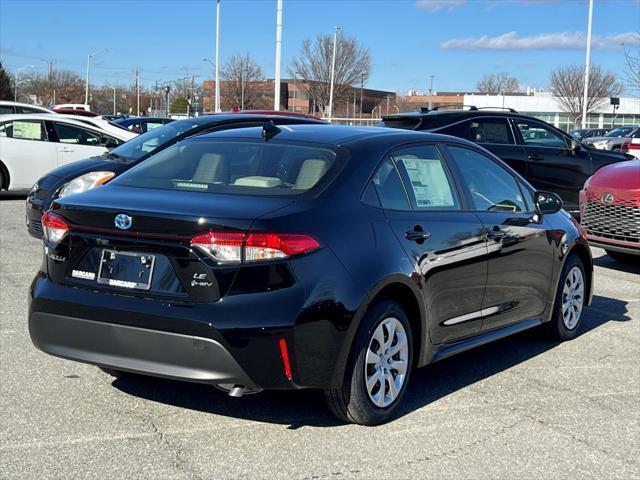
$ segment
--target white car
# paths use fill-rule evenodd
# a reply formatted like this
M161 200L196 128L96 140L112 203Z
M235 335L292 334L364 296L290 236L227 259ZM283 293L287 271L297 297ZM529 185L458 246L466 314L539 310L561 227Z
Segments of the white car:
M139 135L139 133L117 126L106 120L101 117L85 117L66 114L55 114L57 117L72 118L72 119L115 135L124 135L127 141Z
M67 109L80 110L91 111L90 106L91 105L85 104L78 104L69 103L65 104L58 104L53 106L52 108L55 109Z
M35 105L28 104L9 101L0 101L0 115L16 114L39 113L48 113L50 114L55 113L46 108Z
M13 190L29 189L41 177L52 169L74 161L102 154L109 149L125 143L130 137L130 132L116 130L107 132L65 116L50 114L30 114L26 115L5 115L0 117L0 189Z

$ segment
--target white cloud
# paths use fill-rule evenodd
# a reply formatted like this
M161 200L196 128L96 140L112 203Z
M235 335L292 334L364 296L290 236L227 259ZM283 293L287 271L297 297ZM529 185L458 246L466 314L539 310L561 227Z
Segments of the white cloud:
M543 34L525 37L518 37L517 32L513 31L501 35L492 37L484 36L477 38L451 39L441 44L441 48L446 49L475 50L529 50L552 49L582 49L586 47L586 35L581 32L562 32ZM633 32L604 36L592 35L592 48L598 50L621 50L623 43L627 45L635 44L637 40Z
M430 12L436 12L440 10L446 10L450 12L464 5L467 0L417 0L416 5L418 8L426 10Z

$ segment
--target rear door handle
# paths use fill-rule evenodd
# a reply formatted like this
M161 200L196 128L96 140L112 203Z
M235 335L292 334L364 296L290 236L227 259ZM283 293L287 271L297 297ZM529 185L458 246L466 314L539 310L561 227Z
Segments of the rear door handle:
M536 154L533 154L528 156L528 159L532 161L543 161L544 159L544 157L540 155Z
M423 241L429 238L431 235L430 233L422 230L422 229L418 230L414 229L406 232L405 237L407 240L419 242L417 241Z
M57 150L60 152L69 153L74 151L74 149L67 147L62 147Z

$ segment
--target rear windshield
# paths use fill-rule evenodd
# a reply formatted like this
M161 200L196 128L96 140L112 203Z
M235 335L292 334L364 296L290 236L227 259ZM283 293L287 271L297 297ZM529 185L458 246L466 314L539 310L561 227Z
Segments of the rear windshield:
M115 185L135 187L209 193L221 193L276 196L301 194L321 184L338 165L337 155L334 151L316 146L285 143L273 143L199 138L180 143L158 153L110 183Z

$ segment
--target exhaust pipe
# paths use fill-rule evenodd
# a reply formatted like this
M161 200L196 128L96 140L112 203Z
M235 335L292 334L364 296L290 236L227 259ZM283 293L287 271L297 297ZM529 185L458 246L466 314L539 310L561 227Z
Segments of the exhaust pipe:
M228 396L236 398L239 398L243 396L247 387L240 385L235 385L228 391Z

